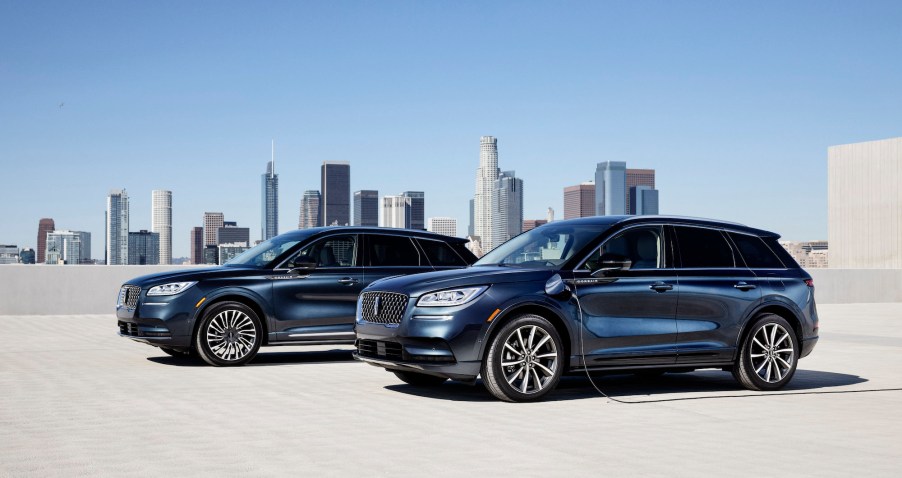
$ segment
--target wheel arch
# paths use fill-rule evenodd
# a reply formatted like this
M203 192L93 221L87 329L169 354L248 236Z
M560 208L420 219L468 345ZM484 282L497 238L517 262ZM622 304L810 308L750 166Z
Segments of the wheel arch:
M195 343L198 331L204 315L209 308L217 304L224 302L238 302L247 306L257 314L262 328L261 334L262 338L261 345L266 345L268 342L268 322L267 317L261 305L254 299L246 295L236 292L226 292L215 296L205 301L195 314L195 318L192 330L191 344Z
M798 314L788 305L781 302L772 301L763 303L756 308L748 317L743 324L741 333L736 348L738 356L749 333L754 320L763 314L773 314L784 318L792 327L798 342L800 345L803 337L802 330L802 324Z
M561 312L557 311L549 305L538 302L526 302L512 305L503 310L492 322L485 339L481 345L481 349L478 356L480 361L484 360L488 346L497 334L504 324L523 314L533 314L544 318L550 322L555 328L561 339L564 349L564 356L569 370L570 366L570 357L572 352L571 337L570 331Z

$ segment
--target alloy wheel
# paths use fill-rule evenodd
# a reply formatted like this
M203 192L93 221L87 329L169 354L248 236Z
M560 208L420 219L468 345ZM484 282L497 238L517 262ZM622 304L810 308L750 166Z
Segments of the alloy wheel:
M511 387L523 394L532 394L540 392L554 379L559 363L557 347L550 334L542 328L536 325L529 324L514 329L504 341L500 364L503 372L504 378Z
M765 382L774 383L781 381L792 370L795 357L795 350L789 332L778 323L767 323L760 328L752 338L749 350L749 355L754 372Z
M238 361L244 358L254 350L257 334L256 326L253 320L243 311L234 309L227 309L220 312L210 321L206 331L206 342L211 352L219 359L230 362Z

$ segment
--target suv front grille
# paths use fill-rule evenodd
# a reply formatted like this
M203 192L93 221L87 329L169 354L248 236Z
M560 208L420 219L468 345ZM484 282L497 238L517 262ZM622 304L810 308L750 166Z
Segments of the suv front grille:
M358 340L357 346L359 355L369 357L390 359L399 361L403 361L403 349L401 344L393 342L389 342L369 340Z
M361 318L367 322L383 324L400 324L407 307L408 299L406 295L402 294L383 292L367 292L362 295L361 306Z
M141 288L137 286L125 285L120 290L117 306L124 306L129 309L135 309L140 297Z

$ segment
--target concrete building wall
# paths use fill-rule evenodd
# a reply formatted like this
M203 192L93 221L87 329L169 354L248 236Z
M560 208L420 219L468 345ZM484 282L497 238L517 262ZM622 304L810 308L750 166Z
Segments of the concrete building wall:
M830 249L830 267L841 269L853 268L902 269L902 137L883 140L828 147L828 241Z

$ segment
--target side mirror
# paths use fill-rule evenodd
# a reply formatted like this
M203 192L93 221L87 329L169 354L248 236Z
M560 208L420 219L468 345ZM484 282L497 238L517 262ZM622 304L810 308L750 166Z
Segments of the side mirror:
M305 262L303 263L297 263L293 264L293 267L289 269L288 274L299 275L311 272L316 269L316 263L310 262Z
M600 268L592 272L593 277L603 276L611 272L629 270L632 264L630 259L622 255L614 253L604 253L600 259Z

